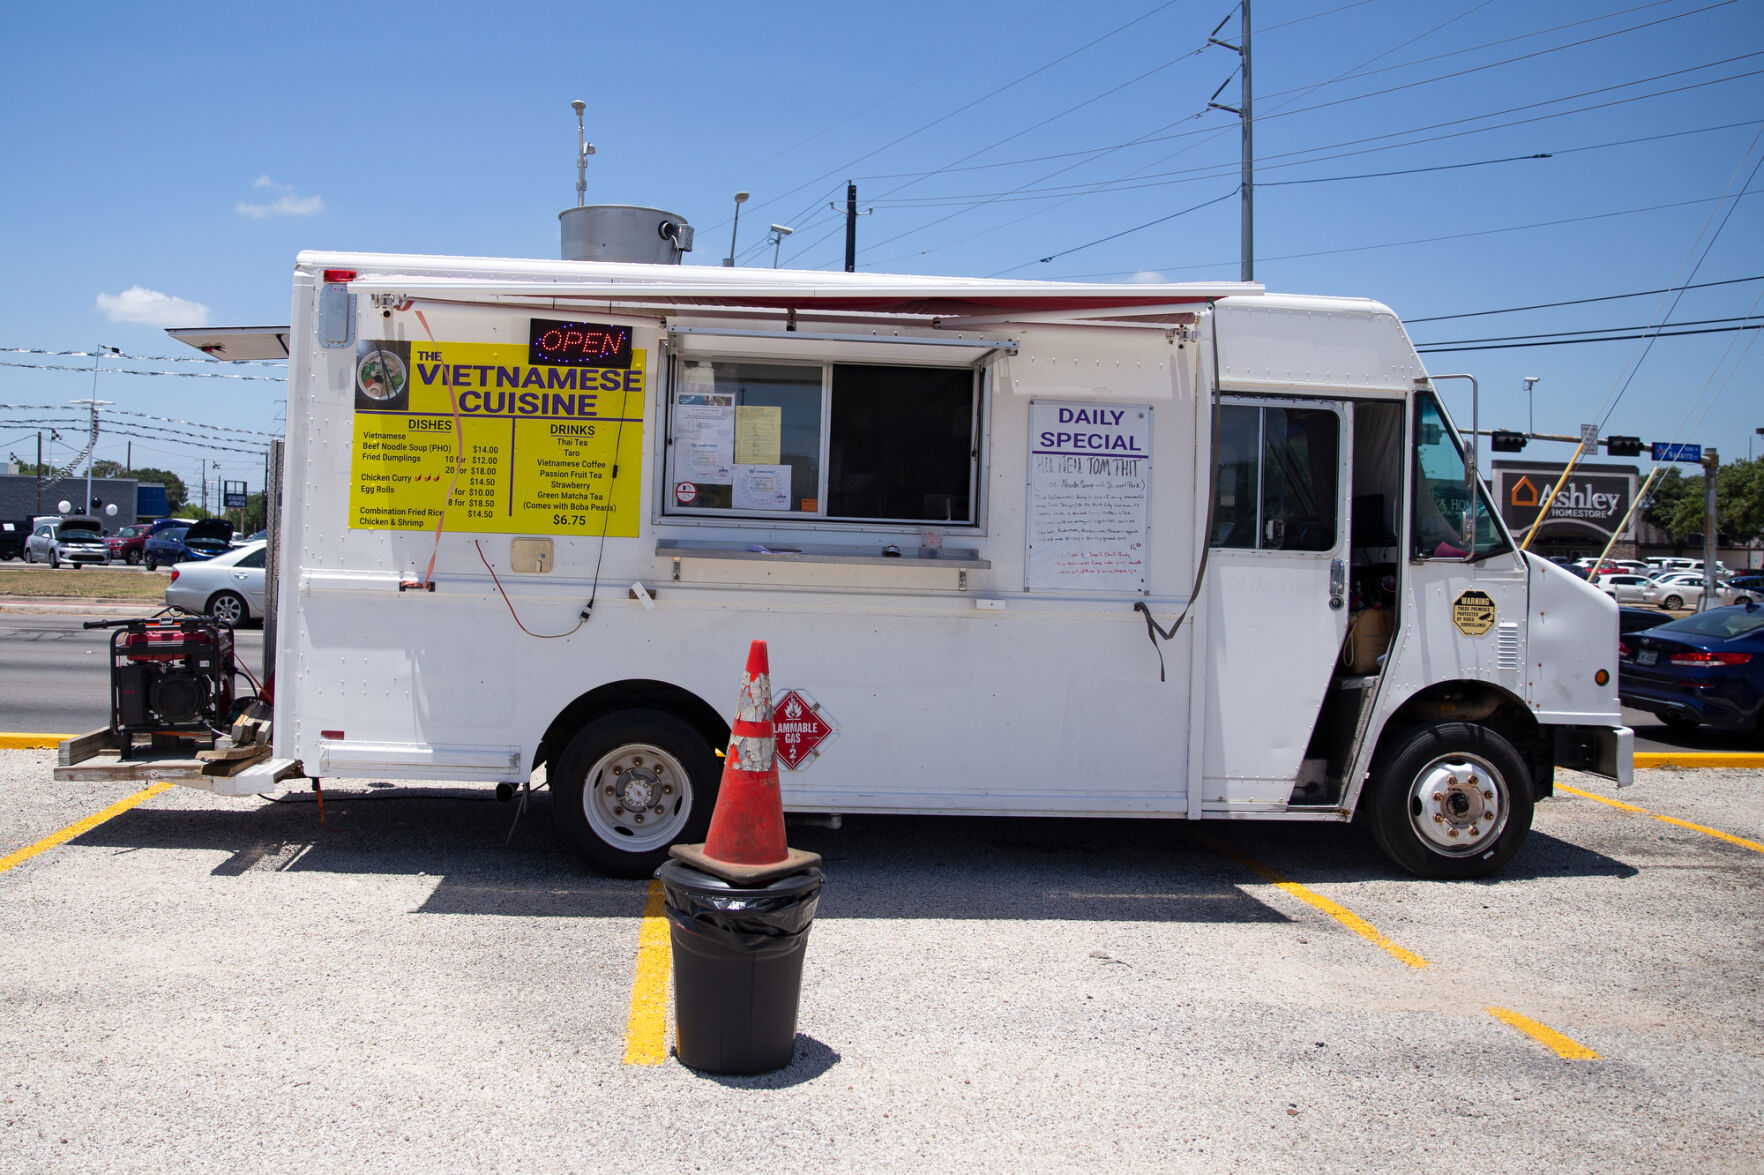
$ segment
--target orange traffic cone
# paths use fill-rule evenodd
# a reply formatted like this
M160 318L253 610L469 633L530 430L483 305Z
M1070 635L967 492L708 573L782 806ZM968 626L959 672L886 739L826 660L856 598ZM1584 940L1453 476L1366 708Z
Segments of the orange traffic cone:
M669 854L698 869L739 885L760 884L820 864L820 855L787 847L786 843L773 722L766 642L756 640L751 645L717 801L704 845L673 845Z

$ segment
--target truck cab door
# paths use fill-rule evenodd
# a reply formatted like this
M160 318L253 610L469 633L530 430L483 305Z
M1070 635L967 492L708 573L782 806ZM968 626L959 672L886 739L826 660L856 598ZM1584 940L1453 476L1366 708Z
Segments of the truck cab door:
M1282 810L1291 793L1347 630L1346 586L1352 405L1344 401L1226 396L1221 404L1209 571L1205 579L1206 621L1193 689L1205 699L1201 813Z

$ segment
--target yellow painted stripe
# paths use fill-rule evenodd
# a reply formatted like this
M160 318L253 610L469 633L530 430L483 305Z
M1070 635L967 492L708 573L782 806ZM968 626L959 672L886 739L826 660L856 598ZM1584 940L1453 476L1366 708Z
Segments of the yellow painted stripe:
M0 732L0 749L56 749L60 743L76 736L63 734Z
M1323 912L1347 928L1409 966L1420 969L1428 966L1428 961L1391 940L1366 921L1330 899L1282 876L1276 871L1224 844L1205 836L1203 841L1216 851L1243 866L1295 898Z
M1764 844L1715 829L1677 818L1656 813L1635 805L1622 802L1559 783L1554 785L1557 790L1582 798L1593 800L1626 811L1644 815L1663 822L1695 831L1756 852L1764 853Z
M1706 768L1751 768L1764 767L1764 753L1752 752L1636 752L1633 756L1634 766L1638 768L1663 767Z
M623 1063L638 1065L658 1065L666 1060L666 1009L671 956L670 932L665 914L663 886L659 880L650 880L641 922L636 972L630 999Z
M1585 1060L1602 1059L1598 1053L1547 1026L1507 1009L1492 1006L1484 1009L1491 1015L1544 1045L1564 1059Z
M174 786L172 782L158 782L27 847L0 858L0 872L4 872L48 850L72 839Z

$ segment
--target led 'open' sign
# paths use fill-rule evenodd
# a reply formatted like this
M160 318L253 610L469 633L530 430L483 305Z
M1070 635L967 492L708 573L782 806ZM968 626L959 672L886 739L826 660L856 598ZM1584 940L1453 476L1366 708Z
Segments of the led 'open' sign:
M630 368L632 360L631 332L628 327L597 323L530 319L529 364L581 366L608 368Z

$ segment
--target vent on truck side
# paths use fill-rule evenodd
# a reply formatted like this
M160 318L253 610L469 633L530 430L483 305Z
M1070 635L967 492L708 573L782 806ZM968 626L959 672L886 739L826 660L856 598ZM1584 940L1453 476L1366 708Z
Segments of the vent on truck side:
M1498 670L1517 672L1521 667L1522 654L1520 644L1519 625L1515 622L1502 622L1497 627L1496 651L1497 655L1496 665Z

